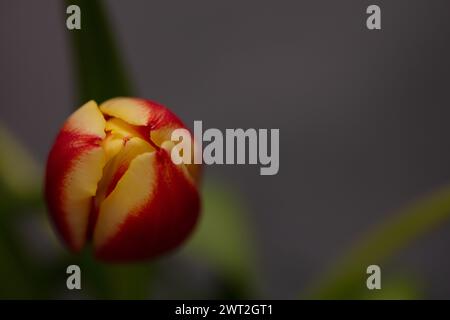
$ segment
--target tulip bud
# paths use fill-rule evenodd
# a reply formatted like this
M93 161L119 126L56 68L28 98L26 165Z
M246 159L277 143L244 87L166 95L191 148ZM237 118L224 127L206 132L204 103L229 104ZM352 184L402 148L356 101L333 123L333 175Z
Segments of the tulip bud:
M97 258L106 261L129 261L153 258L179 246L192 231L199 215L200 199L197 184L200 168L194 164L173 164L170 154L173 144L170 140L172 131L178 128L185 128L181 121L168 109L151 101L133 98L114 98L99 105L90 100L71 115L61 129L49 154L46 171L45 194L50 216L60 236L72 251L78 252L90 241Z

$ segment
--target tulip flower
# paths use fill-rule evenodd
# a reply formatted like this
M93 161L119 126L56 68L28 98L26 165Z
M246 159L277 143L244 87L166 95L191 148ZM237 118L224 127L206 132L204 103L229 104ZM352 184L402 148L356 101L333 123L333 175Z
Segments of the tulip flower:
M67 246L74 252L79 252L87 243L91 243L95 256L101 260L114 262L131 261L154 258L179 246L193 230L199 215L200 199L198 188L199 164L174 164L169 154L174 145L170 139L172 130L186 127L168 108L150 101L134 98L115 98L102 103L99 107L95 101L89 101L71 115L61 129L49 154L46 169L45 194L49 213L57 231Z

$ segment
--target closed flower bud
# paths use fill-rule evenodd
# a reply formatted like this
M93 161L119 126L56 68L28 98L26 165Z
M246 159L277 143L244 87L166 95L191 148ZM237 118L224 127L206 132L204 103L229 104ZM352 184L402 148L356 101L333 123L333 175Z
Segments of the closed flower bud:
M153 258L179 246L188 236L195 226L200 211L200 199L197 184L200 168L194 164L175 164L171 161L170 152L174 144L170 139L173 129L185 128L181 121L168 109L151 101L133 98L115 98L102 103L99 107L95 101L89 101L70 116L60 131L48 157L46 172L45 192L49 213L60 236L72 251L78 252L90 241L97 258L106 261L131 261Z

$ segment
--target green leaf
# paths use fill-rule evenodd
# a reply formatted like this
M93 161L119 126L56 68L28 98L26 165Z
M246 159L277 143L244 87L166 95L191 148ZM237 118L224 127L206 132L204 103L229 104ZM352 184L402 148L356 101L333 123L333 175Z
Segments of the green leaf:
M220 275L223 279L224 293L230 298L248 297L254 289L255 273L254 266L256 266L249 225L246 220L246 210L242 201L232 189L207 178L203 188L203 210L201 219L196 231L187 246L186 251L199 258L207 261L214 269L219 271Z
M68 0L66 5L75 4L81 8L81 30L67 30L72 40L73 48L73 55L78 81L80 104L92 99L100 103L110 98L118 96L131 96L132 92L117 46L101 1L95 0Z
M379 290L369 290L365 289L358 298L364 300L415 300L423 298L423 293L417 282L418 281L411 277L406 277L403 275L397 274L397 275L382 280L382 288Z
M450 217L450 186L446 186L419 200L397 213L390 219L367 235L362 241L358 241L359 245L352 250L340 263L335 266L326 278L312 293L309 297L320 299L349 299L354 298L355 292L360 292L365 288L367 275L366 270L367 266L372 264L381 265L401 249L410 244L421 236L433 230L437 227L445 223Z
M0 215L12 213L18 210L32 206L38 207L43 205L41 197L41 172L38 165L26 149L5 127L0 124Z

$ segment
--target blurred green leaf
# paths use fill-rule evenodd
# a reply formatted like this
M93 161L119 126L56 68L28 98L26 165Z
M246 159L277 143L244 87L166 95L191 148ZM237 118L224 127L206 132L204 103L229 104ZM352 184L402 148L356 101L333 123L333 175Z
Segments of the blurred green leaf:
M206 179L203 188L203 213L198 227L188 245L186 250L196 256L207 260L215 269L219 271L224 280L223 286L230 298L246 297L254 290L255 270L255 261L254 252L251 240L250 228L246 220L246 209L243 204L243 200L238 197L235 191L210 179Z
M400 211L394 214L392 218L371 232L365 238L358 242L359 244L333 268L329 276L313 291L310 297L320 299L350 299L355 297L355 292L360 292L365 289L367 275L366 270L367 266L372 264L381 265L401 249L408 245L421 236L433 230L447 221L450 217L450 186L446 186L427 196L426 196Z
M0 283L0 297L5 298L42 297L46 292L41 287L39 269L23 249L18 230L18 221L31 211L42 209L43 205L41 187L41 172L38 165L24 147L5 127L0 124L0 274L7 275Z
M365 289L364 291L360 293L359 299L368 300L414 300L423 298L423 294L417 282L417 280L411 277L406 277L403 275L397 274L382 281L382 286L381 290L369 290Z
M93 99L100 103L110 98L118 96L132 96L132 91L115 40L114 35L108 21L102 2L97 0L67 0L66 5L75 4L81 8L81 30L67 30L73 44L73 56L75 63L75 71L77 72L80 103L84 103L89 100Z
M0 214L10 213L19 209L35 205L42 205L41 194L41 172L38 165L26 149L5 127L0 124Z

